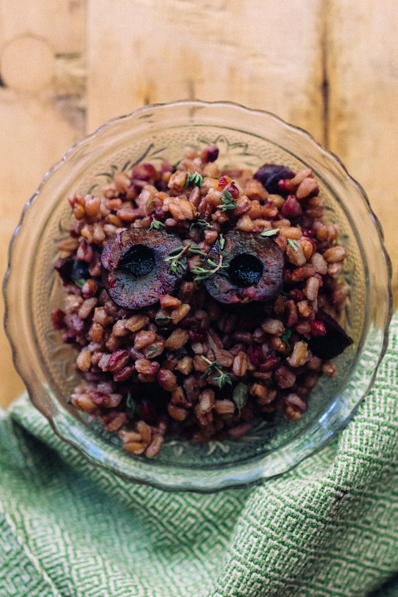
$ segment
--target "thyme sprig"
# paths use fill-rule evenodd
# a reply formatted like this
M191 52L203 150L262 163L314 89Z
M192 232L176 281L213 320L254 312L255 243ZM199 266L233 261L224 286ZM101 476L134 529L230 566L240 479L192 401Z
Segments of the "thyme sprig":
M215 274L219 271L227 267L227 266L223 264L223 256L220 254L218 263L209 258L208 257L206 265L200 266L196 266L192 269L192 273L195 275L194 280L196 281L200 281L208 278ZM207 267L210 265L212 267Z
M198 227L202 229L207 229L212 228L212 224L207 221L203 219L199 218L190 224L190 231L194 226Z
M149 230L159 230L165 227L165 224L159 220L155 219L153 219L150 225Z
M126 400L126 405L128 418L132 418L135 413L137 409L137 404L133 397L131 392L128 392Z
M300 248L298 243L294 240L289 238L287 242L295 251L298 251L299 249Z
M199 255L204 258L208 257L207 256L207 253L206 253L197 246L195 245L191 245L189 248L189 253L195 255Z
M271 229L265 230L262 232L261 232L260 236L265 237L270 237L274 236L278 233L280 229L278 228L274 228L276 229Z
M154 356L159 350L159 345L154 345L147 351L146 356L147 358L150 357Z
M181 245L181 246L171 250L168 255L165 259L166 262L169 262L169 270L171 274L178 275L181 273L180 270L185 271L187 268L187 264L181 259L184 255L189 249L190 245L185 246Z
M201 357L209 366L207 370L202 374L202 377L206 378L214 373L218 374L214 379L217 383L220 389L227 384L232 385L232 381L230 375L227 373L225 373L220 365L216 360L212 361L203 355Z
M195 172L196 173L188 173L184 184L184 188L186 188L191 185L201 187L203 184L204 179L203 178L199 173Z
M290 341L289 341L292 334L292 328L287 327L284 332L281 336L281 340L285 343L287 348L290 348Z
M236 209L237 205L235 200L231 193L227 190L224 190L222 195L221 198L222 204L220 208L221 211L233 210Z
M239 414L244 406L246 405L248 398L248 392L247 385L241 382L234 387L232 398L236 406Z

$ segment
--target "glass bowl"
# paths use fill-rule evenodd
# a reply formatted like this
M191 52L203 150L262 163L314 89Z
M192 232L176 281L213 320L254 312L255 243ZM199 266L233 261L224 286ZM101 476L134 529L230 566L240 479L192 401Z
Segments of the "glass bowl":
M27 204L10 246L9 268L4 283L6 306L5 326L12 346L15 366L27 386L32 402L49 421L56 433L95 463L125 478L169 490L211 491L259 482L287 471L325 444L351 417L373 382L378 365L386 347L388 326L391 313L390 263L385 250L381 228L370 207L364 191L349 175L339 160L316 143L307 133L284 122L272 114L225 102L182 101L170 104L147 106L123 117L112 120L69 150L61 161L46 174L39 188ZM346 247L348 255L343 274L351 289L350 300L343 314L343 325L355 343L336 359L338 374L336 378L323 378L312 392L307 413L296 424L281 418L272 423L260 422L241 440L215 441L201 447L189 441L168 439L156 460L150 461L123 451L118 436L109 434L67 404L67 399L78 378L74 366L76 351L61 342L61 335L52 328L51 311L62 303L62 287L53 269L58 243L68 235L72 214L66 198L73 191L85 194L106 183L116 169L126 168L142 160L156 164L165 159L172 163L179 159L186 147L202 147L210 143L219 145L221 166L245 166L255 169L265 162L282 163L295 170L307 167L313 168L326 203L327 217L340 226L340 242Z

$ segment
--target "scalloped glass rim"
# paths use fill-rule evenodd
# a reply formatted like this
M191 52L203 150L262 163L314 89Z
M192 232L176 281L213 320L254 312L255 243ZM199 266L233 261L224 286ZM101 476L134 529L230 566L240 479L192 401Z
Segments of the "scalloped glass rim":
M391 276L391 264L385 249L381 226L371 209L365 191L348 173L345 167L337 157L320 146L306 131L285 122L273 114L265 111L253 110L231 102L208 102L183 100L178 102L146 106L127 115L110 120L92 134L69 149L63 158L46 173L39 187L24 208L21 219L10 243L8 269L3 282L3 290L6 306L4 321L7 335L11 345L15 367L27 386L32 402L49 421L57 435L75 447L94 463L124 478L169 490L212 491L225 488L246 486L282 474L325 445L353 416L357 407L372 385L378 366L387 346L388 328L392 311ZM178 110L193 121L202 113L206 112L206 123L222 130L236 130L237 121L243 129L247 121L252 120L256 122L256 130L265 133L267 125L282 131L288 140L300 139L304 153L312 158L311 163L324 161L336 179L340 178L357 197L363 208L361 216L366 219L366 224L372 226L375 234L372 240L374 248L381 250L378 276L383 308L378 311L375 304L367 315L353 368L360 356L369 360L369 354L364 354L365 348L370 349L373 337L375 347L371 356L372 367L367 373L359 391L355 387L355 399L339 410L336 399L314 425L312 420L301 435L275 450L249 460L222 466L202 468L184 467L173 469L158 466L155 461L144 461L131 457L129 468L119 462L101 443L85 436L79 427L71 424L70 420L60 418L54 408L54 398L50 387L40 382L29 359L24 359L24 349L19 342L18 329L21 322L26 324L26 308L17 293L18 281L14 272L21 236L27 213L34 208L35 202L52 175L78 152L84 155L84 150L91 143L107 134L111 128L123 122L138 126L150 123L152 115L161 112L167 113ZM367 287L367 302L372 292L371 274L366 261L366 249L358 236L360 253L363 260ZM256 136L252 123L251 136ZM284 145L283 150L289 153L289 148ZM353 226L352 216L346 213ZM305 431L305 445L301 445ZM34 356L40 363L40 354ZM354 388L348 386L354 396ZM323 181L328 189L328 181Z

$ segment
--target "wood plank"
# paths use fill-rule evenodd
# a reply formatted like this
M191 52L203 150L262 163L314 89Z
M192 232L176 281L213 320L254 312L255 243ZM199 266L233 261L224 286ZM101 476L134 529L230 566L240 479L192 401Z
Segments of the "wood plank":
M395 266L393 282L395 298L398 299L398 212L396 196L396 186L398 146L398 121L397 117L398 95L398 45L395 40L398 26L398 13L396 0L369 0L352 3L341 0L332 0L330 4L328 27L328 66L330 95L329 100L329 116L330 148L339 155L352 175L363 185L369 196L373 209L382 222L389 252Z
M34 98L26 99L17 98L14 92L3 89L0 95L0 119L2 123L0 147L0 159L2 166L0 171L1 201L2 216L0 220L0 274L2 279L5 272L9 240L18 222L24 205L36 188L45 172L56 160L60 159L65 151L76 139L76 131L53 106L50 102L42 102ZM2 328L0 334L0 352L2 356L0 363L0 405L5 406L22 391L23 386L12 365L10 348ZM1 297L1 320L3 317L3 306Z
M1 26L1 38L4 43L20 35L30 34L42 38L48 42L57 54L81 53L85 47L85 10L86 4L85 0L36 0L32 1L24 0L1 0L0 4Z
M344 0L292 0L281 2L266 0L212 0L52 0L14 0L0 0L0 41L2 76L10 87L0 89L1 143L2 218L0 222L0 276L4 273L8 240L18 221L23 204L34 190L44 172L84 130L85 86L87 82L87 127L90 131L107 119L147 103L193 97L210 100L227 99L274 111L284 118L307 129L321 142L330 141L330 146L343 160L352 174L363 184L384 227L391 256L398 263L397 211L394 190L395 162L398 146L398 121L395 114L398 101L398 46L394 43L398 22L395 0L364 0L360 3L349 3ZM0 405L6 405L22 386L12 368L8 343L0 332L1 365ZM395 292L398 297L398 270L394 279ZM86 43L88 63L87 78L84 61ZM86 2L88 11L87 34L85 27Z
M67 148L84 134L80 101L83 89L81 82L82 74L81 60L78 53L84 49L85 40L84 27L85 1L79 0L33 1L21 0L11 3L6 0L0 0L1 73L3 86L0 90L0 158L2 165L0 173L1 196L0 243L0 277L5 273L9 240L19 220L23 206L32 194L46 171L56 160L60 159ZM22 382L13 368L9 344L1 327L0 334L0 350L2 357L0 364L0 406L7 406L23 388ZM0 314L2 319L4 309L1 296L0 303Z
M126 113L146 103L163 102L193 97L207 100L226 99L277 112L280 116L310 130L318 139L322 140L322 62L320 36L321 0L293 0L286 2L255 0L248 2L216 0L212 2L188 0L145 0L88 0L88 73L87 126L90 131L111 117Z

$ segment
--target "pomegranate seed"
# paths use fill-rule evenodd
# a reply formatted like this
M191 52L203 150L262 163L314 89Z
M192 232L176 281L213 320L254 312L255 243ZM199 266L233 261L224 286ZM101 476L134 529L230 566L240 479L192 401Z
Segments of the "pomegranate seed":
M292 282L292 271L290 270L285 270L284 275L284 283L287 284L291 284Z
M99 406L103 404L107 396L105 393L96 391L92 391L91 393L90 391L90 397L95 404Z
M313 224L313 219L308 216L309 215L304 214L301 219L301 222L300 222L303 229L311 229L311 228Z
M193 329L195 330L189 330L188 332L190 340L194 343L199 342L204 342L206 339L206 333L203 332L198 329L198 330Z
M280 190L285 190L286 188L286 180L284 179L282 179L278 181L278 186Z
M265 360L265 362L260 365L260 370L262 371L266 371L270 370L274 367L280 362L280 358L278 357L270 357Z
M314 237L314 233L312 230L308 229L304 229L303 232L303 236L311 243L313 247L313 251L316 252L318 245L317 241Z
M149 423L155 423L157 418L157 413L155 405L147 399L143 398L138 407L138 414L140 418Z
M219 150L217 146L215 145L211 145L206 148L203 151L201 156L203 161L206 162L213 162L217 160L219 154Z
M288 195L287 199L282 207L281 211L283 215L291 217L296 217L300 215L301 215L302 211L301 205L300 204L294 195Z
M61 309L57 309L52 312L52 319L53 325L55 329L59 330L66 327L64 320L65 314Z
M317 337L326 335L326 329L324 323L318 320L315 320L311 322L311 332L313 336Z
M231 194L234 199L237 199L239 196L239 190L236 186L236 185L231 182L225 187L225 191L227 191Z
M124 368L127 364L129 360L129 354L127 350L123 349L119 349L113 352L109 360L108 365L108 370L112 372L116 372Z
M247 353L249 358L251 362L254 366L258 367L260 366L263 359L263 355L261 346L258 346L250 345L247 350Z
M184 318L180 324L181 327L191 330L196 331L200 329L197 320L192 316L188 316Z
M290 290L289 295L293 300L297 302L303 300L304 297L302 292L298 289L292 289L294 290Z
M145 163L134 166L132 174L133 179L136 180L148 181L156 179L157 175L157 171L152 164Z
M161 171L162 173L167 172L173 172L173 165L166 161L161 164Z

